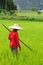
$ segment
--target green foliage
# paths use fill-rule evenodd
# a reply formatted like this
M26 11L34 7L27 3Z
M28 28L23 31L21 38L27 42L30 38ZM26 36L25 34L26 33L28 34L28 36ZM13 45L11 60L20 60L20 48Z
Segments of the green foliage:
M33 11L37 11L39 9L34 8L30 9Z
M7 10L17 10L17 6L13 3L13 0L8 0L7 5Z
M0 0L0 9L4 9L9 11L12 10L17 10L17 6L13 3L13 0Z
M36 21L34 22L39 21L41 21L39 22L43 21L43 13L39 14L41 15L37 14L37 12L31 12L33 11L27 12L28 11L25 12L21 11L23 12L19 11L13 10L8 11L3 9L0 13L0 19L4 19L11 20L18 20L31 21Z
M41 12L39 11L36 12L39 14L41 14Z
M20 21L16 20L18 21L14 20L0 20L0 65L43 65L43 22L38 22L40 21L35 22L34 20L34 22L28 21L30 22L26 21L27 22L23 21ZM25 41L25 45L26 44L34 50L34 53L33 53L28 49L20 42L21 46L21 53L19 50L18 59L18 63L15 55L14 57L10 49L9 45L8 36L9 33L2 25L3 22L8 28L10 25L14 25L12 24L17 23L22 27L23 27L24 30L22 31L18 31L19 35L19 37L24 43Z

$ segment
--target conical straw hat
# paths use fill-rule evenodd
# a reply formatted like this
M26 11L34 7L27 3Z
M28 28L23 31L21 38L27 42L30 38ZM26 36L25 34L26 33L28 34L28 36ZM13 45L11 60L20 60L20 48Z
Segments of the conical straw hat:
M24 29L17 24L12 25L14 26L9 26L9 28L16 29L23 30L21 29Z

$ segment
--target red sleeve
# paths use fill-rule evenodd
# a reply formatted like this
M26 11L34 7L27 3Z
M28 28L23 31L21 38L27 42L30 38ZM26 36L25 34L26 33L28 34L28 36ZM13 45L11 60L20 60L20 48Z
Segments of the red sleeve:
M10 40L11 32L10 32L8 36L9 41Z

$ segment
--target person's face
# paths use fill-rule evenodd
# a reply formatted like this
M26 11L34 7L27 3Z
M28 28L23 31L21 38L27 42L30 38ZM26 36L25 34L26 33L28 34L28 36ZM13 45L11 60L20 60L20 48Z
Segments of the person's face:
M13 29L16 31L18 31L18 29Z

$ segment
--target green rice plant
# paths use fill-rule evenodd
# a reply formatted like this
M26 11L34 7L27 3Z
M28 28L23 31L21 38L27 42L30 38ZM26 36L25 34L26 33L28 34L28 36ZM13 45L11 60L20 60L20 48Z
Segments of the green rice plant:
M38 22L40 21L35 22L34 20L34 22L28 21L24 22L26 21L16 20L0 20L0 65L43 65L43 22ZM19 35L19 37L24 43L25 41L25 45L26 44L33 49L34 53L33 53L26 47L20 42L21 46L21 51L22 52L18 51L18 62L15 55L13 58L13 55L10 49L9 44L8 36L9 32L2 26L3 22L9 29L9 26L15 24L13 23L18 23L22 28L23 26L23 31L18 31ZM10 30L12 30L11 28Z

